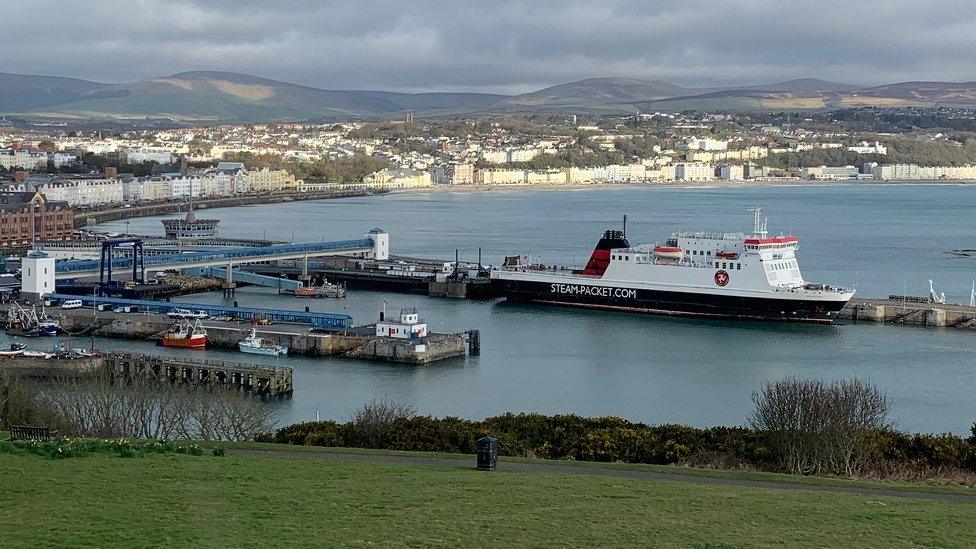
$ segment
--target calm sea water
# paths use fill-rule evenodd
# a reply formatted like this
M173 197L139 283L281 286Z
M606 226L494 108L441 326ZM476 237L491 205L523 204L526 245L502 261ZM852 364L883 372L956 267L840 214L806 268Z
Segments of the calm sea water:
M705 425L745 423L751 408L750 394L765 381L789 375L834 379L857 376L882 386L892 398L894 419L906 430L966 432L976 417L976 333L870 324L822 326L678 319L485 302L454 301L391 293L355 291L345 300L312 302L277 296L269 290L245 287L236 298L243 305L346 311L359 323L372 321L386 300L389 309L416 305L435 331L482 330L482 356L419 367L333 359L287 358L280 363L296 368L296 393L283 407L281 421L347 417L363 402L382 394L412 403L423 413L477 418L512 410L623 416L635 420ZM485 264L498 263L504 254L528 253L548 263L582 264L604 228L619 226L620 214L629 214L628 233L632 242L654 242L676 229L750 230L749 206L762 205L768 213L770 232L792 232L800 236L800 263L807 280L856 286L859 295L927 294L929 277L953 301L968 301L971 280L976 279L976 260L949 256L947 250L976 247L976 186L839 185L811 187L659 188L416 194L255 206L216 210L223 236L275 238L300 241L352 238L374 226L390 231L394 254L450 259L458 247L464 259L474 260L481 245ZM128 227L132 232L160 233L159 217L131 220ZM140 347L142 343L105 340L101 347ZM207 356L240 359L235 352L206 351ZM220 301L219 294L188 296L200 302ZM125 230L125 221L104 224L105 230Z

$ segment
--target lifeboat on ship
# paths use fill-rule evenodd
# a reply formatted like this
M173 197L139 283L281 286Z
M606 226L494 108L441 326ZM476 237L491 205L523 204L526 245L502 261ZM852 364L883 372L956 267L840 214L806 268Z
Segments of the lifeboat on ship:
M716 258L730 260L734 260L738 259L739 255L738 253L734 252L723 251L719 251L715 253Z
M664 259L679 260L683 258L683 251L680 247L655 244L653 252L656 257Z

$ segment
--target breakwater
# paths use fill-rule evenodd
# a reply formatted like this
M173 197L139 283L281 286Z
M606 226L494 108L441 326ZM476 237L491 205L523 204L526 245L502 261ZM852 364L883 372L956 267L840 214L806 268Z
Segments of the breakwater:
M840 313L839 318L855 323L864 322L873 322L919 326L960 328L961 329L976 329L976 308L964 305L893 299L853 298Z

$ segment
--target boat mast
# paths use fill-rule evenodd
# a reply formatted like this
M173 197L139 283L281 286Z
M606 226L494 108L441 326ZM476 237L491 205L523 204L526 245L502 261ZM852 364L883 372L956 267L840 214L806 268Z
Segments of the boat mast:
M753 233L756 237L763 238L767 237L767 221L762 208L758 206L754 206L748 210L754 214L754 226Z

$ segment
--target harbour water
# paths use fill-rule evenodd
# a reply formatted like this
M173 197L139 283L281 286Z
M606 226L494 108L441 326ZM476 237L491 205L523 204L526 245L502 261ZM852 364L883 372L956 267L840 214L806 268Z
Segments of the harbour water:
M482 330L482 356L419 367L329 359L284 358L279 362L295 368L295 397L283 404L281 423L316 418L346 419L365 401L384 394L413 404L423 413L477 418L508 411L616 415L636 420L711 425L744 424L751 408L750 394L764 382L790 375L834 379L856 376L878 384L889 393L897 426L907 430L966 433L976 417L976 332L868 324L820 326L668 318L486 302L455 301L380 292L351 291L345 300L303 300L256 288L242 288L236 295L241 305L288 307L349 312L358 324L372 321L382 307L417 306L434 331ZM393 252L404 255L449 259L459 247L463 259L474 260L481 245L485 264L499 262L504 254L529 253L546 263L581 264L604 229L618 225L621 213L629 214L628 233L632 242L660 241L674 229L749 230L748 207L758 204L767 209L770 233L791 231L800 237L799 261L807 280L855 286L861 296L926 295L930 277L951 301L968 301L970 284L976 276L976 259L952 257L946 250L976 248L976 185L832 185L728 188L643 188L540 191L516 190L480 192L408 194L220 209L221 235L307 241L353 238L373 226L389 230ZM159 217L130 220L129 231L146 234L160 232ZM145 347L143 343L105 340L102 347ZM200 294L186 299L220 301L220 294ZM207 350L216 358L238 358L240 354ZM102 225L105 230L125 230L125 221ZM274 361L271 357L247 357L251 360Z

